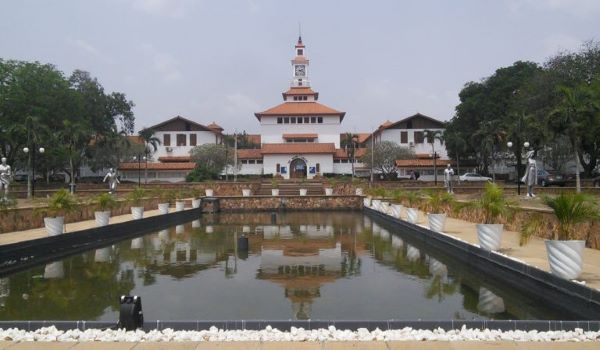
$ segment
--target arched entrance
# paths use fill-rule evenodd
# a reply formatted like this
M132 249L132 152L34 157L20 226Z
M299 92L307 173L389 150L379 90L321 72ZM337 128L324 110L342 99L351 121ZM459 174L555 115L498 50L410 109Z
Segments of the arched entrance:
M300 158L295 158L290 164L290 178L306 178L307 174L307 168L306 163L304 160Z

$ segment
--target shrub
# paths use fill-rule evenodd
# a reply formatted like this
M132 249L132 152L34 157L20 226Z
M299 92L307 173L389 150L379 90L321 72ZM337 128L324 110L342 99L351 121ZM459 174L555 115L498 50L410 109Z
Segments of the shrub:
M113 196L109 193L102 193L94 198L92 202L96 208L100 211L108 211L117 207L118 203Z
M146 194L147 191L140 187L135 187L133 191L132 191L128 194L127 199L132 205L138 207L142 205L143 200L145 197L147 193Z

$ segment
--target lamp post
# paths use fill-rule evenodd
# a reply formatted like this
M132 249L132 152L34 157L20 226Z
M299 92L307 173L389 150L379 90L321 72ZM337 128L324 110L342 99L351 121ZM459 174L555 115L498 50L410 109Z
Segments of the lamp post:
M516 166L517 170L517 180L516 178L517 184L517 192L519 196L520 194L520 181L521 183L520 176L520 161L521 155L519 152L518 158L519 156L519 161L518 161ZM511 141L507 141L507 146L509 149L512 148L513 144ZM530 143L526 141L523 144L524 147L527 148L530 146Z
M146 161L147 157L140 154L137 154L139 155L133 157L134 161L137 160L138 164L138 187L141 187L141 162L142 160Z
M33 146L29 154L30 150L27 146L23 148L23 152L28 155L29 170L28 177L28 193L27 198L34 198L35 186L35 146ZM38 150L39 153L42 154L45 152L45 148L41 146Z

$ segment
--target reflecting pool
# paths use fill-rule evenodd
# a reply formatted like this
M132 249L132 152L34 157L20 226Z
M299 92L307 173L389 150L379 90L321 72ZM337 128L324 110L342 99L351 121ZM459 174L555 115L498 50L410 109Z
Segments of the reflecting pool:
M408 320L469 319L569 319L575 317L552 309L529 296L518 294L495 281L473 273L440 252L431 252L402 232L396 231L387 224L358 212L265 212L204 215L198 220L26 270L0 279L0 320L116 320L118 316L118 297L123 294L141 295L146 320L317 319L404 319ZM237 250L237 238L242 235L249 237L249 252Z

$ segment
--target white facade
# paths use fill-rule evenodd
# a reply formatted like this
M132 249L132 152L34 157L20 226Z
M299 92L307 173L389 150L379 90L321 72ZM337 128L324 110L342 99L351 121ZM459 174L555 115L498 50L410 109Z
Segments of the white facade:
M158 138L161 142L153 156L156 160L160 157L189 156L191 149L197 146L205 144L214 144L220 142L220 138L212 131L156 131L154 136ZM169 145L165 145L165 140L169 140ZM193 136L195 134L195 145L191 145L194 143Z
M262 116L260 123L261 139L263 143L280 143L291 142L283 137L284 134L308 134L315 133L319 136L312 142L319 143L334 143L336 148L340 148L340 126L341 124L339 116L285 116ZM297 123L299 118L302 118L302 123ZM296 121L291 123L293 117ZM307 119L309 123L304 123ZM315 123L311 123L314 119Z
M386 129L381 132L380 138L379 136L376 141L390 141L395 142L401 146L412 148L416 154L432 154L432 144L428 143L424 138L422 143L417 143L415 139L415 133L419 133L423 134L425 130L438 131L443 133L445 129ZM444 145L440 141L436 139L433 144L435 151L440 159L448 159L447 151ZM405 132L407 137L406 142L402 142L401 133Z
M312 179L316 174L333 173L333 157L329 154L299 154L289 155L264 155L263 160L263 170L264 174L279 174L285 179L290 179L290 165L292 161L298 158L303 159L307 166L308 170L306 175L308 179ZM310 172L311 168L315 168L315 173ZM281 171L277 172L277 164L280 170Z

